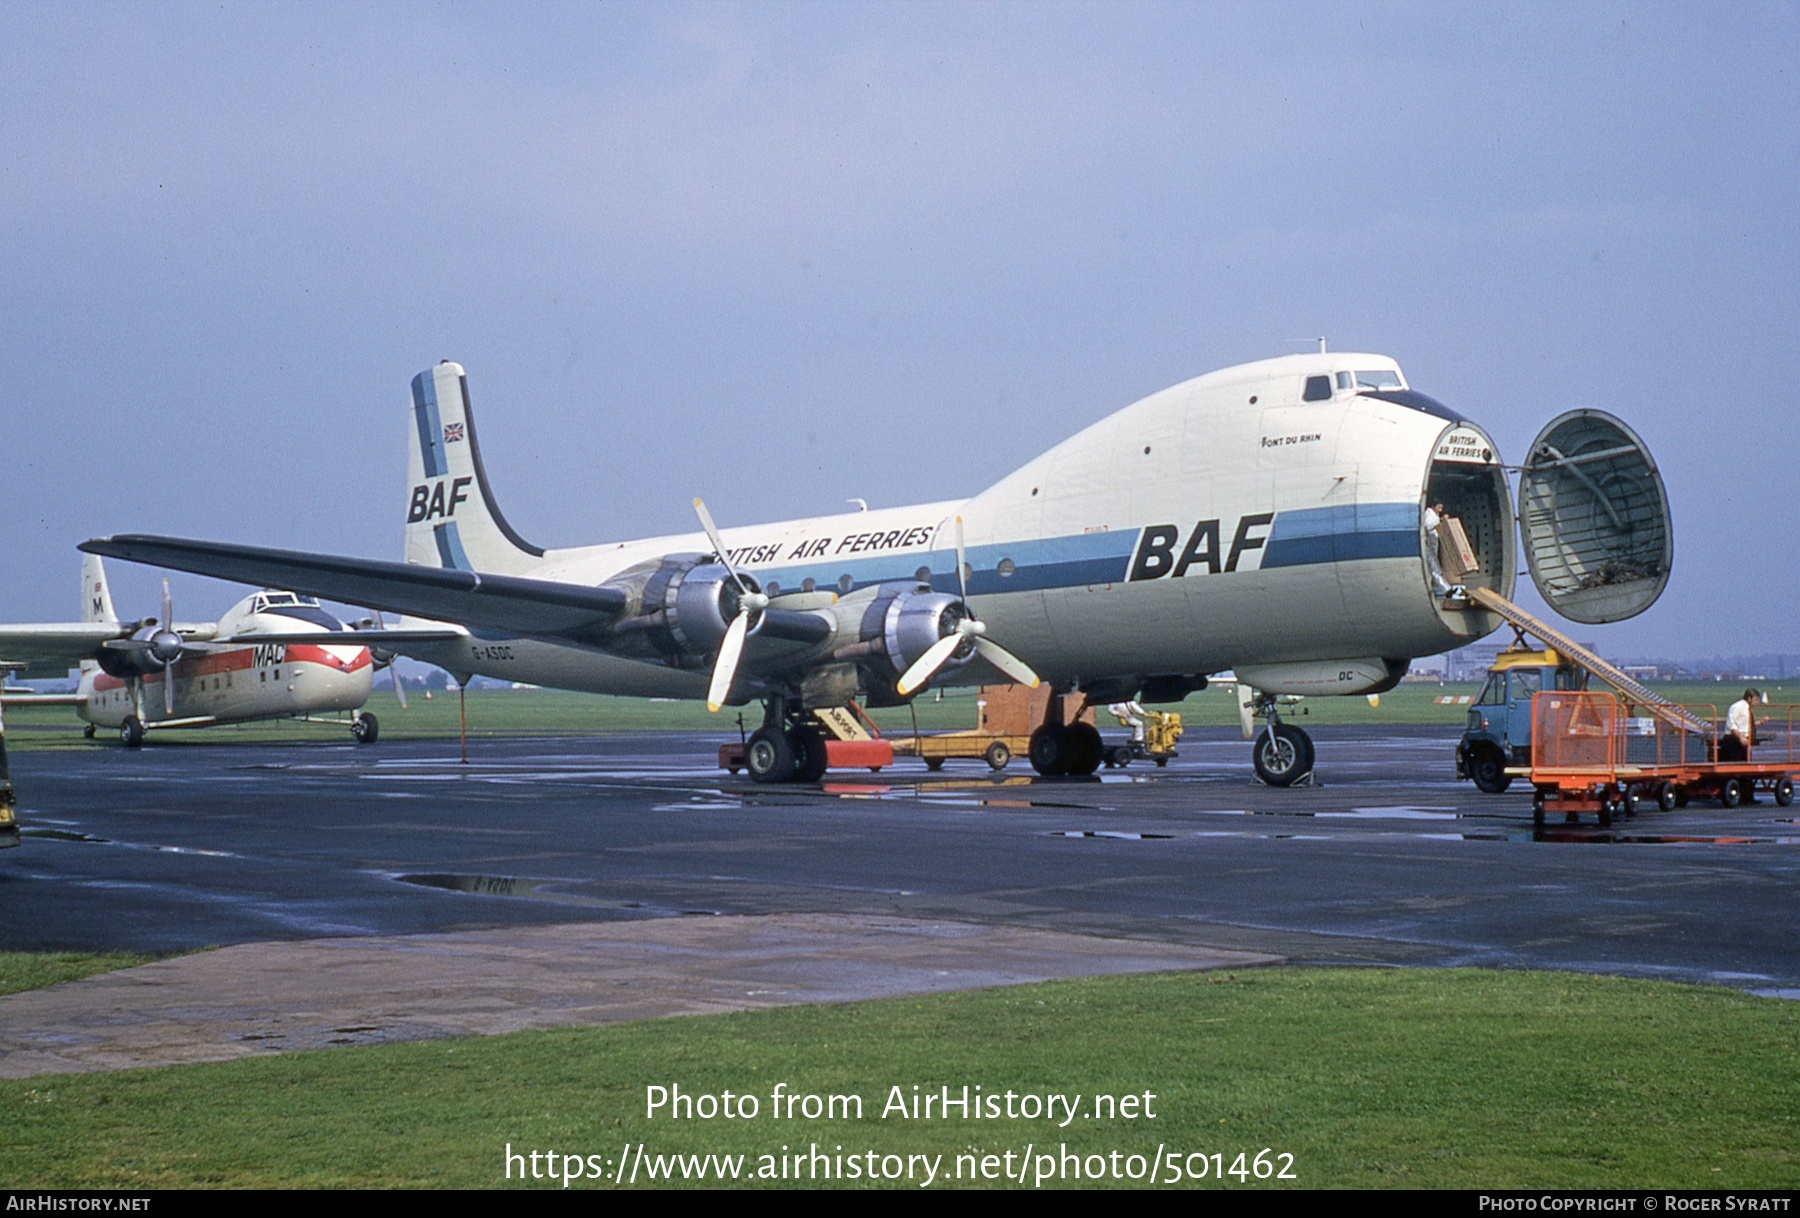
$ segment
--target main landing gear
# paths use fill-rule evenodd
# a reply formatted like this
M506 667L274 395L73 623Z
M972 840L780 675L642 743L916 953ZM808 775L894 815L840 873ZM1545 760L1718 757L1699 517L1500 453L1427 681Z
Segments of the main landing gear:
M792 782L813 783L822 779L829 765L824 735L805 716L796 703L782 695L767 699L763 726L750 736L745 747L745 767L753 781L766 784Z
M1029 739L1029 761L1038 774L1048 777L1093 775L1105 759L1105 748L1100 733L1094 725L1080 721L1070 724L1065 722L1064 695L1053 693L1049 699L1044 723L1034 730Z
M1303 729L1281 722L1276 696L1258 691L1252 714L1266 720L1266 724L1253 738L1252 762L1257 777L1268 786L1287 787L1310 780L1315 763L1315 750L1309 736Z

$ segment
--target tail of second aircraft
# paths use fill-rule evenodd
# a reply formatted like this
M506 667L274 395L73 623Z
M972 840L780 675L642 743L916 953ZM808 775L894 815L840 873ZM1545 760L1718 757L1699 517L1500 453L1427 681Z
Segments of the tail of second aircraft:
M81 621L86 622L118 623L101 556L92 554L83 555L81 574ZM81 660L80 667L84 673L99 666L94 659Z
M81 576L82 622L118 623L101 556L87 554L83 556Z
M410 563L512 575L528 570L545 551L523 540L510 526L496 504L483 469L470 408L465 371L460 365L445 360L412 380L413 425L410 432L405 560Z

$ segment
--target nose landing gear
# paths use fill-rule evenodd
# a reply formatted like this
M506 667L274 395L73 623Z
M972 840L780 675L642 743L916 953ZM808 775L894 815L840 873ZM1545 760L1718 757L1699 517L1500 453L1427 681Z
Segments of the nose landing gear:
M1251 713L1266 720L1266 726L1253 737L1252 766L1261 781L1273 788L1312 784L1315 750L1309 735L1301 728L1281 722L1276 696L1257 690Z

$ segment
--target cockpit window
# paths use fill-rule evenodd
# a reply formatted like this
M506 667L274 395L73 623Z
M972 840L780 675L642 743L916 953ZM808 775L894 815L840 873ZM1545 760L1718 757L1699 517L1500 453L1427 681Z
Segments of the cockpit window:
M1325 375L1307 377L1302 397L1304 401L1311 402L1331 399L1333 391L1330 377Z
M1403 387L1399 374L1390 370L1380 370L1378 371L1358 371L1355 375L1358 389L1399 389Z
M1347 390L1352 388L1352 377L1351 373L1344 371L1336 372L1336 385L1339 390Z

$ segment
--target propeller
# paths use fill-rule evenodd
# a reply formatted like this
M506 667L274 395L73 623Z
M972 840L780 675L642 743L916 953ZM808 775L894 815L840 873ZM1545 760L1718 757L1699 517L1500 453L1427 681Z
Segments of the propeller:
M963 518L959 515L953 520L959 595L962 616L956 620L952 632L943 636L912 664L898 681L897 689L902 697L909 696L921 687L959 650L969 648L1013 680L1034 689L1041 681L1030 667L1006 650L985 637L986 626L975 617L967 602L966 578L968 569L966 562Z
M145 619L130 638L106 640L103 646L109 650L135 653L139 658L131 661L134 674L128 679L137 684L153 667L161 669L163 677L163 697L165 716L172 716L174 708L173 666L182 657L186 645L180 635L172 627L172 600L168 580L163 581L160 619Z
M386 668L390 673L396 698L402 710L409 709L401 671L393 666L398 654L384 647L370 646L370 654L376 672ZM377 630L386 630L384 618L380 610L371 610L372 617L365 622L355 623L359 627L367 625Z
M717 657L707 697L709 711L716 712L722 708L732 685L752 618L769 606L770 598L752 586L731 564L715 524L702 499L696 497L693 502L700 521L717 558L737 584L740 592L738 611L728 626Z

